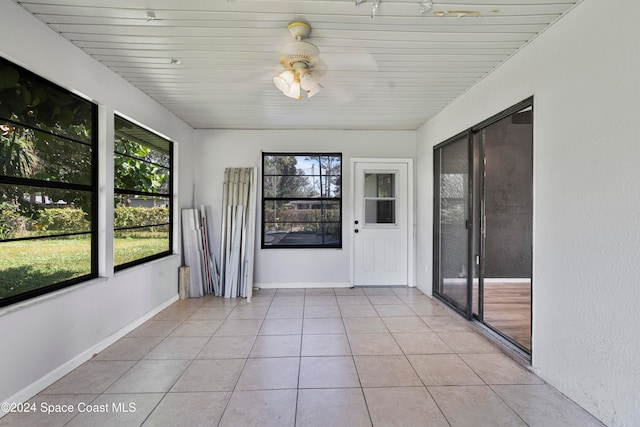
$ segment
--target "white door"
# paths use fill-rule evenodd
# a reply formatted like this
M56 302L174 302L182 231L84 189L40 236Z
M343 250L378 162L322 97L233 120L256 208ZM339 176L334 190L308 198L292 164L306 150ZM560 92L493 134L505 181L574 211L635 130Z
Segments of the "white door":
M384 285L408 285L410 274L409 249L409 211L408 207L409 197L409 161L368 161L354 161L352 166L354 203L353 217L351 227L353 247L352 263L353 269L353 285L357 286Z

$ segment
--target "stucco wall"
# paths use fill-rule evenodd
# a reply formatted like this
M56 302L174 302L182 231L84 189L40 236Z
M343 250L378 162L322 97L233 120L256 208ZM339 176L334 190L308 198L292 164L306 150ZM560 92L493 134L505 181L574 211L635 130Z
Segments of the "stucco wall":
M608 425L617 426L637 425L640 409L640 365L636 362L640 352L639 315L640 239L640 179L638 131L640 88L640 27L637 23L640 3L630 0L618 0L606 3L583 1L566 16L418 130L418 208L417 283L429 292L432 277L424 271L431 258L432 149L434 145L530 96L534 97L533 367L539 375Z

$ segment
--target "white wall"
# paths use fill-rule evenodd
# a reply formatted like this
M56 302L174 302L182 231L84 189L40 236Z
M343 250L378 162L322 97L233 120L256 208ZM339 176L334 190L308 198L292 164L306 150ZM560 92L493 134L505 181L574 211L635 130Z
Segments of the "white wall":
M176 297L180 255L170 257L114 274L109 265L102 267L104 277L48 295L0 309L0 336L2 340L0 355L0 402L7 400L17 402L27 398L91 355L90 350L96 350L118 334L131 327L144 316ZM154 101L90 58L11 1L3 1L0 16L0 55L68 89L73 89L101 105L101 112L118 111L167 136L176 142L176 155L179 162L173 174L181 176L176 187L180 195L176 200L176 211L190 203L193 178L192 129ZM106 176L104 168L110 167L106 161L101 171L100 198L106 201L113 192L112 176ZM112 209L107 206L106 215L101 215L100 237L111 239ZM111 131L101 132L100 138L113 134L111 122ZM108 141L100 140L103 152ZM180 236L176 233L176 241L180 242Z
M222 192L222 180L225 167L248 167L259 165L261 161L261 152L341 152L343 173L343 249L278 249L260 250L259 226L257 227L255 269L254 281L258 286L265 285L292 286L347 285L350 281L350 220L351 216L350 159L360 157L385 158L415 158L415 131L381 131L273 130L236 131L232 130L196 130L194 139L198 159L196 163L196 203L210 206L212 213L212 226L214 230L214 239L219 246L221 220Z
M640 166L639 122L640 118L640 24L640 3L633 0L618 0L609 2L586 1L422 127L419 131L418 170L430 170L418 177L419 194L426 196L418 206L418 273L421 263L431 259L432 149L434 145L534 94L534 244L533 287L533 367L539 375L608 425L615 426L636 426L640 417L640 332L640 290L638 278L640 274ZM419 284L430 280L430 275L424 275Z

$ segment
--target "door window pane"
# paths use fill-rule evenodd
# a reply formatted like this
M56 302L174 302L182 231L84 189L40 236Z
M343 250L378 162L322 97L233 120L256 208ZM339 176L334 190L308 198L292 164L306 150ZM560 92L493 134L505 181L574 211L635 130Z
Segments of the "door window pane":
M395 174L391 173L365 173L364 177L365 213L365 224L369 225L378 224L396 224L396 199Z
M396 220L395 209L395 200L365 200L365 220L366 224L395 224Z
M365 197L395 197L395 174L383 173L367 173L365 176Z

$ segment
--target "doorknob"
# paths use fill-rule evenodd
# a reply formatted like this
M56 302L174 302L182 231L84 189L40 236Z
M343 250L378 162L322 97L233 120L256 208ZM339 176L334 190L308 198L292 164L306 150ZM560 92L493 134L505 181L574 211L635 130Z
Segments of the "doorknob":
M355 220L354 223L355 224L357 225L359 222L358 220Z
M360 231L357 229L355 229L354 232L357 233Z

